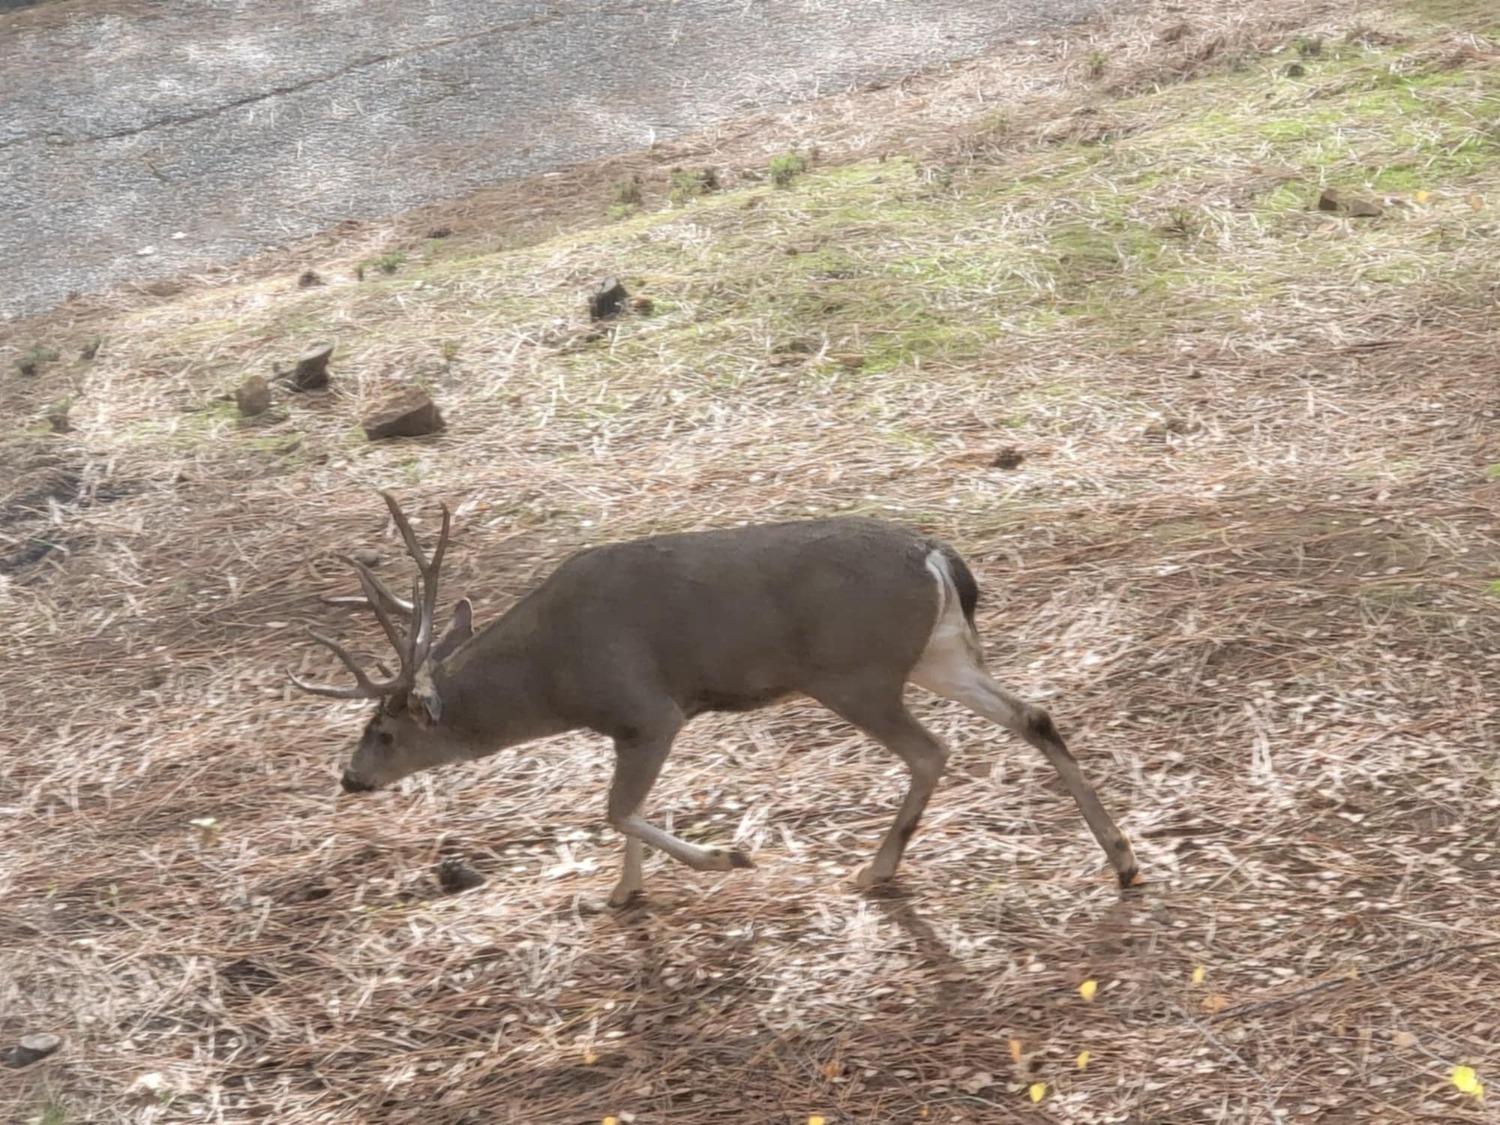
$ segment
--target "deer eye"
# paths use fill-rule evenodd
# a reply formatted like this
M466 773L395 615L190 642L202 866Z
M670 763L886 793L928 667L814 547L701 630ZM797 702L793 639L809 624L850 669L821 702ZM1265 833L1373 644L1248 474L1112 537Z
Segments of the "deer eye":
M385 746L389 746L394 742L393 735L388 731L381 730L378 735L381 745Z

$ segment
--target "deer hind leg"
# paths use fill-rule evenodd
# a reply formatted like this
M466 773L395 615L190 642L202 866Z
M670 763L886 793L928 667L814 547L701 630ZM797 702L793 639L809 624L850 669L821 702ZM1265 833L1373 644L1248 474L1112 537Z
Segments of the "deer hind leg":
M649 734L616 739L616 766L608 803L608 817L611 824L626 837L625 861L620 880L609 898L610 905L622 906L642 889L641 865L644 845L655 847L690 867L704 871L724 871L755 866L747 855L735 849L703 847L686 842L647 822L640 813L641 807L659 775L681 723L680 718L665 729Z
M909 786L891 827L883 839L872 862L855 876L857 886L869 887L889 880L894 876L908 844L943 773L948 755L947 748L905 709L898 684L893 691L882 690L869 698L858 692L848 692L837 695L822 693L817 696L825 705L884 745L904 761L910 773Z
M1037 748L1051 763L1116 872L1121 886L1129 886L1138 881L1138 866L1132 848L1084 776L1046 711L1009 693L990 676L983 665L976 637L968 626L958 629L941 620L924 654L907 680L936 694L957 701L978 714L1007 729Z

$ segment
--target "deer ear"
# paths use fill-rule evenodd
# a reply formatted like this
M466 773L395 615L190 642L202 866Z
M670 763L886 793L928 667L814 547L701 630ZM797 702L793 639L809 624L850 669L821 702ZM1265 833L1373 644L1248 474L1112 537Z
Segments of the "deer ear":
M466 597L455 604L451 622L441 637L432 648L428 658L430 663L439 663L474 635L472 604Z
M418 672L415 683L407 697L407 706L418 725L425 727L440 724L443 710L442 701L432 677L430 662Z
M414 691L409 698L409 709L419 725L425 727L437 725L441 721L442 707L441 699L435 692L420 694Z

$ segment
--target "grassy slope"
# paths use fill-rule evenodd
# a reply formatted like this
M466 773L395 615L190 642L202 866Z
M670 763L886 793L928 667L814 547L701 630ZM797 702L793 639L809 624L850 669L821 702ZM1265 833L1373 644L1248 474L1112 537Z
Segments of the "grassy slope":
M1313 1120L1487 1119L1443 1079L1461 1061L1500 1079L1493 1028L1465 997L1495 993L1497 961L1454 954L1395 976L1381 966L1454 941L1497 936L1473 889L1494 884L1500 784L1496 744L1496 287L1500 285L1500 25L1477 3L1424 3L1301 27L1270 16L1136 60L1099 55L1079 111L978 110L946 148L815 167L786 190L745 181L695 201L499 248L488 238L412 243L397 273L354 282L351 262L328 262L326 288L259 280L120 311L94 364L53 364L27 407L71 389L75 436L12 435L11 644L26 670L3 704L19 749L0 765L10 847L47 832L48 850L20 847L3 891L17 903L0 1031L43 1025L69 1033L69 1056L7 1088L5 1109L105 1121L143 1114L122 1092L133 1074L160 1069L178 1089L157 1120L218 1113L228 1120L586 1120L626 1109L646 1120L707 1121L742 1103L754 1119L979 1120L1030 1113L1025 1087L1044 1080L1053 1120L1256 1120L1278 1105ZM617 844L596 823L606 767L592 741L570 738L356 807L334 807L327 778L357 718L327 704L280 704L277 665L304 659L294 625L326 618L309 596L342 585L329 555L380 535L372 484L461 503L449 590L475 589L486 617L574 545L647 531L843 509L892 513L952 538L982 571L997 667L1025 694L1050 697L1159 879L1147 901L1114 906L1089 841L1035 764L947 709L926 712L965 753L913 851L908 900L863 902L838 882L889 814L896 774L883 757L802 707L694 728L657 793L685 835L738 836L767 855L760 875L735 882L654 866L655 913L629 921L575 919L574 896L605 887ZM214 395L239 377L331 335L339 393L245 428ZM367 446L354 423L392 378L429 384L453 423L436 442ZM611 269L655 305L596 340L577 334L578 290ZM442 838L498 877L474 896L432 901L423 878ZM1382 218L1352 221L1311 207L1323 185L1387 196ZM203 849L184 825L199 814L222 820L226 842ZM1248 1006L1327 981L1313 1009ZM1104 986L1089 1008L1072 991L1087 976ZM80 342L59 329L35 341L70 352ZM1013 472L989 464L1011 445L1026 458ZM37 539L67 548L20 566ZM1159 82L1189 56L1194 77Z

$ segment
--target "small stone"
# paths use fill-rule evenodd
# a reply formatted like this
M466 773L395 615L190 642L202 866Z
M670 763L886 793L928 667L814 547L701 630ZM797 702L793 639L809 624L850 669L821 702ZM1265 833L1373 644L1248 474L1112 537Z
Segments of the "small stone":
M470 866L461 856L447 856L439 863L437 873L439 884L445 893L456 893L483 885L486 881L484 877Z
M319 286L325 283L323 278L315 271L311 269L307 269L299 275L297 282L299 288L307 288Z
M788 367L805 363L809 358L808 354L792 351L773 352L766 359L767 365L773 367Z
M154 246L147 246L139 249L135 252L139 256L146 257L155 255L158 249Z
M1291 78L1302 78L1306 76L1307 72L1305 66L1298 62L1292 62L1285 67L1283 72L1286 77Z
M249 375L234 392L234 398L241 416L246 417L254 417L263 413L271 406L271 391L266 379L259 375Z
M645 316L650 315L654 310L654 301L649 296L636 296L630 299L630 306L633 312Z
M17 1044L6 1051L3 1056L4 1065L14 1069L28 1066L55 1053L62 1046L62 1040L59 1036L51 1034L36 1034L22 1037Z
M617 314L629 294L621 282L615 277L608 277L599 283L589 295L588 304L590 318L594 320L606 319Z
M161 1098L170 1092L171 1087L165 1076L159 1072L148 1072L135 1077L130 1086L128 1092L136 1098L147 1101Z
M299 391L316 390L326 388L329 381L328 364L335 347L332 343L318 345L303 353L298 359L296 365L289 378L292 389Z
M447 226L439 226L428 231L426 237L433 240L440 240L450 237L453 233L452 228Z
M397 437L416 437L438 432L445 428L445 423L429 394L416 387L406 387L398 390L369 413L361 424L369 440Z
M1005 446L998 450L991 462L992 467L1008 470L1018 469L1024 461L1024 455L1016 446Z
M1383 214L1383 207L1376 201L1367 197L1348 194L1333 188L1326 188L1320 195L1317 205L1319 210L1340 213L1355 217L1378 217Z

